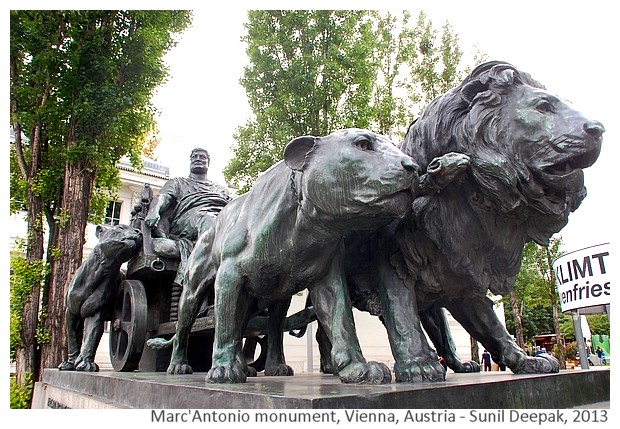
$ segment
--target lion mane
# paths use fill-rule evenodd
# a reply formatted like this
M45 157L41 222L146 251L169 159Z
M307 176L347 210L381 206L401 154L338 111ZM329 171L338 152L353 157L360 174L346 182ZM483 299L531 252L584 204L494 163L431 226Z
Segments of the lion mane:
M514 126L508 120L513 116L508 112L514 108L515 98L520 93L513 89L521 84L543 90L547 89L526 73L509 64L496 61L483 64L477 68L458 86L432 102L420 118L411 125L409 134L400 148L415 158L422 165L427 165L434 156L452 151L465 153L473 157L469 177L476 190L476 196L485 200L485 204L503 216L523 217L532 216L543 219L546 227L545 231L532 231L533 239L541 244L546 244L552 234L558 232L567 222L569 213L577 208L587 193L582 181L574 188L551 192L537 180L530 168L514 149L514 144L510 141L513 134L522 135L522 130L515 133ZM541 226L539 222L534 222L532 226Z

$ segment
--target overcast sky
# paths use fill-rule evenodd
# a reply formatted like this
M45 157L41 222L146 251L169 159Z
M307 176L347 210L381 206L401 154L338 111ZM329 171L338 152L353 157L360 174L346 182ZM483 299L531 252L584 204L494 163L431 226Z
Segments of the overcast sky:
M609 241L613 229L611 203L617 192L611 185L619 181L612 174L618 151L618 95L615 44L619 39L614 2L605 1L573 2L530 1L508 2L460 1L462 2L434 1L410 1L392 8L399 11L406 7L415 15L423 9L438 29L448 20L459 37L461 46L467 50L475 45L491 59L505 60L528 72L551 91L569 100L588 116L602 122L606 128L602 153L597 163L586 171L587 198L579 209L571 215L569 225L561 232L567 251ZM183 34L179 43L167 56L171 77L154 100L161 113L159 124L163 140L157 151L158 160L170 166L172 176L187 175L189 153L193 147L204 146L212 153L212 159L209 178L223 183L222 170L231 156L232 134L238 126L244 125L251 114L239 81L246 61L245 46L240 41L246 16L246 7L212 9L204 6L196 6L193 26ZM305 2L251 2L252 8L290 8ZM341 8L379 8L383 3L361 1ZM335 2L312 2L314 8L334 8Z

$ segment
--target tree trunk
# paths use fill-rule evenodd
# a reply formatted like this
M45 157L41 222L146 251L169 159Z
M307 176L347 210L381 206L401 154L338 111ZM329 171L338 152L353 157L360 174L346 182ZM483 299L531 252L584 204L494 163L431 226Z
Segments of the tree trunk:
M559 315L558 302L556 294L555 281L555 276L553 268L551 252L550 253L549 247L545 247L546 250L547 262L549 273L549 291L553 312L553 319L554 329L556 336L556 342L558 350L560 369L566 369L566 355L564 341L561 333L559 319Z
M42 264L44 253L43 202L41 197L35 190L40 166L41 142L41 125L39 124L33 129L32 138L29 149L29 159L26 161L22 140L22 124L17 120L13 120L13 127L15 137L14 146L20 171L27 183L27 236L26 259L29 266L37 270L43 268ZM36 376L38 372L38 349L36 336L39 318L41 283L38 279L42 273L38 273L34 278L31 290L22 304L20 338L20 345L15 349L16 381L20 387L25 387L29 374ZM10 62L10 72L11 84L17 86L19 82L19 76L16 58L11 55ZM48 78L40 99L40 106L45 106L50 87ZM19 110L17 99L11 96L11 113L16 114Z
M41 287L41 282L36 280L32 285L32 290L24 300L21 315L20 344L15 351L16 369L16 378L19 385L23 387L28 381L27 374L37 375L38 371L38 350L36 334L38 325ZM27 262L32 269L43 269L42 263L44 254L44 238L42 216L42 203L41 198L34 195L29 183L27 222L29 235L26 256ZM42 279L42 272L38 275L34 279Z
M470 341L471 359L476 362L480 362L480 360L479 349L477 340L474 337L470 336Z
M46 262L48 267L53 267L54 262L56 259L55 251L58 247L58 226L54 214L54 209L51 207L46 207L44 208L48 231L48 241L46 251ZM43 290L41 296L41 303L47 303L49 294L52 274L51 269L47 270L45 278L43 282ZM58 201L62 199L60 191L58 194Z
M513 316L515 327L515 338L517 345L523 349L525 349L525 345L524 340L523 331L522 314L519 308L516 292L513 290L509 293L511 308L512 308Z
M11 97L11 118L15 136L15 152L20 171L27 184L27 230L26 261L29 274L28 278L20 280L30 282L29 291L21 303L22 307L21 311L20 342L15 351L15 372L17 385L22 389L30 388L29 383L36 380L39 372L39 348L37 336L37 330L39 323L41 290L44 273L44 250L43 199L37 190L38 186L42 140L42 126L40 122L36 123L31 131L32 140L29 145L28 159L26 159L22 142L22 124L19 119L20 107L16 97ZM18 57L11 55L10 66L11 89L20 85L20 76L18 70ZM43 108L46 104L51 87L48 75L40 94L39 107Z
M65 298L67 290L74 274L82 262L82 256L92 188L94 180L94 173L85 162L67 163L65 171L62 206L58 234L58 248L60 255L53 263L49 290L46 301L48 315L46 321L45 326L49 334L50 342L42 346L41 370L45 368L56 368L67 356L67 342L65 330Z
M555 295L555 289L556 288L552 287L550 293L552 301L554 330L556 334L556 338L558 350L559 358L560 369L566 369L566 354L564 342L561 332L560 328L559 319L559 311L557 301Z
M27 181L27 228L28 234L26 252L26 261L29 267L34 270L43 270L42 262L44 254L43 205L41 197L35 191L38 172L41 138L40 125L36 128L30 145L29 160L25 161L21 139L22 128L19 123L14 124L16 152L22 173ZM19 386L23 388L29 383L29 375L37 376L38 370L38 357L37 330L39 319L39 313L42 271L34 275L31 289L22 304L20 338L20 345L15 349L16 380Z

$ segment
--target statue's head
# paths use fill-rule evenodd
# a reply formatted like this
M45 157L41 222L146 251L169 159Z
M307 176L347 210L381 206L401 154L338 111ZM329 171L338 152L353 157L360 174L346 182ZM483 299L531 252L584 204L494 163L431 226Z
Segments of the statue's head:
M452 151L470 155L471 165L466 175L467 183L462 189L471 189L476 198L483 198L485 206L494 210L498 215L529 220L529 238L541 244L545 243L567 223L569 214L577 208L586 195L583 170L594 164L601 150L604 126L577 110L571 103L548 91L528 74L507 63L492 61L477 67L460 85L433 101L418 120L413 123L401 149L415 159L418 164L424 166L434 157Z
M351 227L350 230L373 229L384 225L397 218L402 218L408 213L419 185L418 166L411 158L403 153L387 138L364 129L352 128L336 131L324 137L305 136L297 137L288 144L284 153L284 160L288 167L299 173L302 179L299 188L302 199L302 209L310 208L324 219L331 219L335 225Z
M190 172L197 174L206 174L210 163L210 156L207 150L202 148L196 148L191 151L190 157Z

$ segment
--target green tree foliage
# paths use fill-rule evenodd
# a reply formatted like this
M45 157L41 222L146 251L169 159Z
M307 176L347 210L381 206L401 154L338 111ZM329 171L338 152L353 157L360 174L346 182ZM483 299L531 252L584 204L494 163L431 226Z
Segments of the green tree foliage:
M556 286L555 272L552 264L555 259L562 256L563 252L560 249L562 243L561 236L550 240L548 246L539 246L535 255L536 264L539 270L541 276L545 282L549 300L553 313L553 325L556 338L557 357L559 358L561 370L566 368L565 349L565 345L560 326L561 315L560 310L559 297L557 293Z
M247 44L247 54L251 64L245 68L241 83L246 89L248 102L255 115L244 127L240 127L235 136L239 143L235 149L235 156L224 172L226 177L242 188L252 183L259 174L278 160L286 143L296 135L322 135L333 129L358 124L368 124L371 84L375 80L370 41L373 35L367 11L325 11L309 10L305 11L248 11L247 35L243 39Z
M556 354L562 356L562 346L565 341L576 341L573 322L571 314L561 314L559 310L559 297L557 296L552 261L562 256L560 237L551 240L549 247L539 246L532 242L526 244L523 254L521 270L515 283L515 289L512 297L504 297L506 320L506 325L509 332L513 333L519 343L519 323L522 330L523 345L532 344L534 335L554 333L560 340L561 347L557 347ZM608 315L604 314L586 315L592 334L600 334L609 335L610 328ZM567 344L566 357L572 357L576 349L570 349ZM516 308L511 298L517 303Z
M592 335L610 335L610 328L609 315L605 314L595 314L591 315L586 315L586 319ZM571 315L562 315L560 319L560 327L563 337L568 340L572 341L576 340L573 321Z
M539 266L540 248L535 242L530 242L524 247L520 272L515 282L514 294L517 305L517 312L514 305L510 305L510 297L503 297L506 305L507 327L510 332L516 332L517 323L521 323L523 327L523 339L531 342L534 335L553 332L553 312L549 297L548 286L541 274Z
M592 335L610 335L610 322L608 314L598 314L594 315L587 315L586 318L591 331Z
M520 310L520 315L522 326L522 333L523 343L522 347L528 344L533 344L533 336L540 334L553 333L554 329L553 324L553 311L549 303L544 303L538 300L530 301L526 299L525 302L521 302ZM516 323L518 323L514 315L514 311L508 301L510 297L504 297L505 309L506 326L509 332L513 334L517 339ZM531 293L537 293L535 290ZM564 329L562 333L564 336Z
M369 128L390 136L400 136L420 109L421 105L455 84L462 74L457 71L461 56L458 38L446 23L439 43L437 32L424 14L420 13L417 24L412 27L410 14L406 11L399 15L366 11L291 10L287 11L248 11L247 33L243 39L246 43L249 62L241 79L254 115L235 132L236 145L233 149L234 155L224 171L225 178L245 193L260 173L281 159L283 148L292 138L302 135L324 135L337 129L349 127Z
M101 219L106 202L119 184L116 162L127 153L137 167L145 139L153 129L155 111L150 102L154 91L165 79L168 73L162 57L175 43L174 35L184 30L191 22L191 13L187 11L42 10L38 11L11 11L10 48L11 80L11 123L16 132L11 164L11 208L28 207L29 236L26 248L31 249L32 231L42 229L43 215L47 221L50 242L47 253L51 270L43 295L43 310L35 306L29 312L47 314L45 325L50 343L39 344L43 352L42 367L58 366L66 349L64 334L64 296L71 277L81 262L85 228L88 220L96 221ZM43 259L42 252L32 253L26 259ZM18 366L18 382L20 373L29 368ZM30 349L37 344L26 344Z
M412 28L410 11L403 11L400 15L389 12L383 13L373 12L371 15L375 22L374 61L378 69L377 79L374 83L371 125L377 132L390 136L401 138L409 124L431 100L456 85L462 78L466 69L461 69L462 50L459 46L458 36L447 22L443 27L439 41L439 34L423 11L418 14L417 23Z
M15 62L15 73L11 84L12 124L20 125L31 143L39 134L42 145L36 182L39 188L35 191L44 196L51 216L57 216L60 208L66 163L85 162L85 168L95 176L90 213L94 222L101 220L105 205L119 184L115 161L128 153L137 167L145 139L153 129L155 110L149 102L154 90L168 75L162 55L175 44L173 34L182 31L189 23L191 13L184 11L74 11L11 11L11 57ZM12 169L11 202L25 201L24 186L19 184L24 175L17 169ZM27 157L31 148L28 144L24 149Z
M26 382L19 384L17 381L16 377L10 376L10 409L22 409L29 408L34 386L34 380L33 375L30 373L26 375Z
M444 93L455 85L461 79L463 72L458 70L463 52L459 46L458 37L448 22L444 24L440 39L437 31L433 26L432 21L427 18L424 12L419 12L416 26L412 30L405 27L404 33L408 35L410 41L407 54L403 59L409 68L410 74L407 87L411 100L420 109L427 105L434 98Z
M559 299L557 294L552 261L561 256L561 238L557 237L551 240L548 246L540 246L532 242L527 243L523 252L521 269L515 283L514 291L510 297L503 297L508 309L507 314L512 317L507 321L508 332L514 332L518 343L523 347L525 338L531 341L534 335L545 333L552 333L556 335L561 368L565 365L564 353L563 328L566 318L559 310ZM522 329L521 338L518 330Z
M505 308L507 319L506 323L508 330L514 334L518 345L524 347L526 340L530 341L535 334L551 332L553 328L549 321L552 316L551 307L546 296L546 284L540 274L536 261L537 244L530 242L524 247L520 272L515 282L514 289L510 296L504 297Z
M10 287L11 291L10 298L10 315L11 319L10 332L10 359L14 360L15 356L15 352L21 343L20 334L22 327L22 309L28 297L39 283L40 285L44 278L46 270L45 261L41 260L29 260L19 254L11 256L10 267Z

